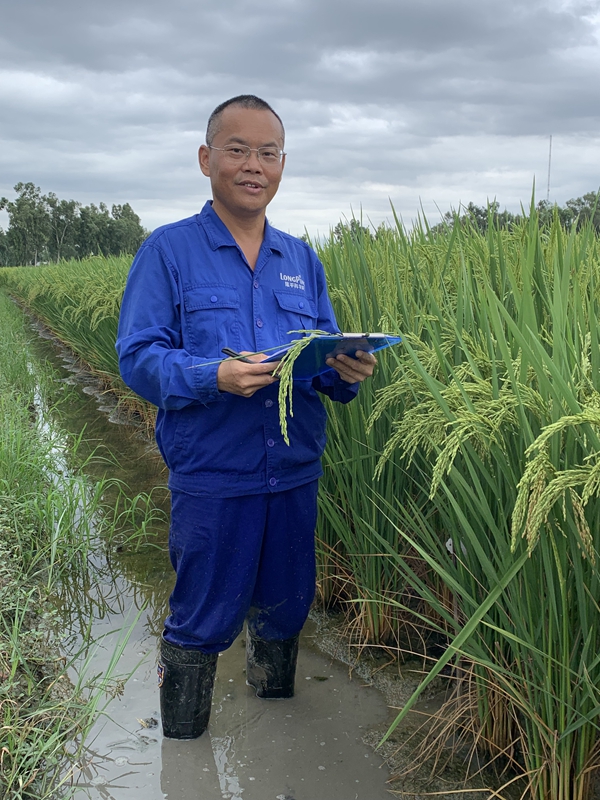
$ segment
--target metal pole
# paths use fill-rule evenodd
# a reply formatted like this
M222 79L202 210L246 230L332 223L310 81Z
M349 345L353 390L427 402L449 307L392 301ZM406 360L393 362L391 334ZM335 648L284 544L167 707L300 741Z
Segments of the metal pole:
M549 151L548 170L547 191L547 195L546 200L549 201L550 188L551 166L552 144L552 135L550 135L549 140Z

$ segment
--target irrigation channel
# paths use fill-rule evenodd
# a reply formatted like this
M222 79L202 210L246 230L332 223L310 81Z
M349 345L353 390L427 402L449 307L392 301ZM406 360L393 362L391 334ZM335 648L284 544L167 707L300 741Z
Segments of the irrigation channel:
M123 649L116 672L123 678L122 693L110 701L89 735L74 781L76 797L109 800L196 798L212 800L381 800L389 797L389 772L380 756L362 739L374 725L380 733L371 733L373 743L393 718L381 693L350 673L347 666L318 649L317 623L310 620L303 633L298 665L296 697L288 701L261 701L245 683L243 634L219 660L209 733L190 743L163 739L160 730L155 664L159 638L172 582L172 573L165 547L167 526L157 532L157 547L110 556L97 566L101 581L86 590L75 607L61 609L64 651L68 655L80 649L82 632L89 623L93 650L81 656L82 667L94 674L103 673L120 645ZM33 349L55 367L62 380L80 387L73 402L62 408L61 426L77 435L83 429L86 443L103 447L115 457L114 476L128 485L133 494L165 485L166 476L158 453L132 426L117 423L111 403L94 387L94 379L49 338L42 336Z

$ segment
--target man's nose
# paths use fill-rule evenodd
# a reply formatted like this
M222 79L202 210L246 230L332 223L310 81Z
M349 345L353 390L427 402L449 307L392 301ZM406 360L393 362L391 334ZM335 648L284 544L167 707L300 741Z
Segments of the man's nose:
M244 165L245 169L252 171L262 171L263 167L261 162L258 157L258 153L254 150L251 150L247 159L246 160Z

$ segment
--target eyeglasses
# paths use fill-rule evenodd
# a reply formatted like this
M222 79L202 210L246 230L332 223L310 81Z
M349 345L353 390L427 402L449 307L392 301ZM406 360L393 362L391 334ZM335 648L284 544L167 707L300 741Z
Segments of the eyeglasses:
M222 148L218 148L208 144L208 148L224 152L226 157L232 161L242 163L246 162L249 158L251 152L256 152L259 161L266 166L274 166L281 163L282 158L285 154L283 150L273 147L250 148L249 146L238 144L232 144Z

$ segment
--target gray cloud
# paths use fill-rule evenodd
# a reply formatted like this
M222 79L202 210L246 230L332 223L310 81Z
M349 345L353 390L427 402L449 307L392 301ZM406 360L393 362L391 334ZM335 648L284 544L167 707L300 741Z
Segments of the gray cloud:
M10 194L14 182L31 179L45 190L84 201L131 202L149 228L197 209L209 189L196 167L196 151L210 110L226 97L246 91L262 95L278 109L286 123L288 158L285 180L270 214L282 227L300 233L305 224L325 230L353 207L379 220L389 215L389 197L407 218L416 216L420 200L431 209L493 196L512 208L527 200L534 176L545 187L549 133L556 137L552 196L560 202L599 185L598 108L600 2L514 2L421 0L319 0L235 0L225 3L174 0L167 6L154 0L105 0L102 4L69 0L23 0L18 4L1 1L0 51L0 194Z

